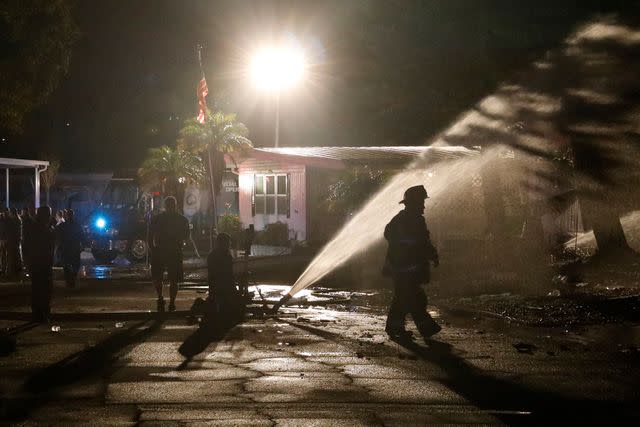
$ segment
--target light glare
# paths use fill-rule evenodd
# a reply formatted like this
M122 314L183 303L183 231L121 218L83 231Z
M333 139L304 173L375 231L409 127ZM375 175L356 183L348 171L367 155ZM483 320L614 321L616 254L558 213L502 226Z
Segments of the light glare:
M293 86L301 80L305 71L305 59L304 54L301 49L290 46L276 48L274 47L261 50L253 58L251 64L251 78L256 87L262 90L271 91L278 91Z

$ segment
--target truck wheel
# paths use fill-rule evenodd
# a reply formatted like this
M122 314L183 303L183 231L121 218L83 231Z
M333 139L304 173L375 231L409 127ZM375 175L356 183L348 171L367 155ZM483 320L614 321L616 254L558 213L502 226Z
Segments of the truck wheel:
M104 250L92 249L92 254L96 263L99 264L108 264L112 262L117 256L117 251Z
M145 260L147 255L148 249L147 242L143 239L134 239L129 243L128 248L128 256L131 262L140 262Z

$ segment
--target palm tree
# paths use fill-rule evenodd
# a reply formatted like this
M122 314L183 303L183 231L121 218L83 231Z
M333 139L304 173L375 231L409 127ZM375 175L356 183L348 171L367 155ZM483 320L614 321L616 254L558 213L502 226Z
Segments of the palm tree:
M58 157L54 155L43 154L41 158L49 159L49 165L45 171L41 174L42 182L45 188L46 192L46 204L50 206L50 190L56 183L61 164L61 163Z
M207 170L211 187L214 215L214 226L217 222L216 217L215 197L220 187L225 168L224 155L232 156L252 148L252 143L248 138L249 131L243 123L237 121L236 114L207 110L207 121L203 124L199 123L195 118L187 120L180 132L180 137L177 147L201 156L205 159L205 166Z
M141 179L143 186L148 188L160 186L164 194L176 196L178 203L178 207L182 206L182 202L184 187L182 184L189 180L197 182L201 182L205 176L205 169L203 161L201 157L193 153L180 148L174 149L168 146L160 146L148 150L148 154L138 171L138 174Z

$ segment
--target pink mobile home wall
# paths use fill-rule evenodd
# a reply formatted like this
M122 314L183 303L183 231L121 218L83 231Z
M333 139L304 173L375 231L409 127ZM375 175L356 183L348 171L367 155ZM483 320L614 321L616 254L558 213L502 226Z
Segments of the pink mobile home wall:
M300 164L286 164L281 162L260 160L249 158L240 164L238 168L239 176L239 204L240 218L244 228L253 223L256 230L263 230L266 225L278 221L287 223L290 231L290 237L300 241L307 239L307 216L305 200L306 194L306 185L305 166ZM284 216L266 215L252 215L252 198L255 174L289 174L290 214L289 219Z

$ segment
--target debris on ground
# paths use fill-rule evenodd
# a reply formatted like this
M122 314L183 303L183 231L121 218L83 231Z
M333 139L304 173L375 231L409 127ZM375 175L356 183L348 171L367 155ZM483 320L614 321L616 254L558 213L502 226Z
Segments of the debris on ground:
M513 344L513 347L520 353L529 354L533 354L538 348L538 347L532 344L521 342L517 342L519 343Z
M442 308L462 312L467 312L470 316L493 317L516 322L530 326L547 327L563 327L568 329L574 326L631 322L640 320L640 295L630 295L610 297L600 293L588 293L568 295L561 295L558 291L543 296L521 295L507 293L435 300L432 302Z
M0 356L6 356L14 352L16 348L16 339L5 330L0 330Z

